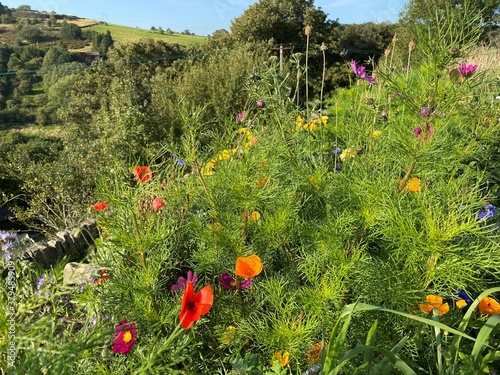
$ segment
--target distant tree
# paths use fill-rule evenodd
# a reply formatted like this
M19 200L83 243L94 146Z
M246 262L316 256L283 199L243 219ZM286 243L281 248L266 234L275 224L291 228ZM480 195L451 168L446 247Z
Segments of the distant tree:
M21 5L17 7L17 10L22 11L31 11L31 6L29 5Z
M380 56L389 45L396 31L396 25L389 23L378 23L366 22L368 23L346 25L340 34L339 49L348 51L349 57L361 60L365 60L372 56Z
M152 31L156 31L156 27L155 26L151 26L150 30Z
M6 14L5 13L4 7L1 2L0 3L0 15Z
M168 29L164 32L168 35L170 35L174 34L174 30L173 32L170 28L166 28Z
M111 34L109 30L107 30L106 33L99 33L95 32L93 33L92 42L92 50L98 52L102 55L106 55L110 47L112 47L114 43Z
M47 22L47 23L49 27L56 26L57 24L57 20L55 16L55 14L56 13L52 12L51 13Z
M35 26L26 24L28 25L23 25L19 32L19 36L29 42L35 42L40 40L42 35L40 30Z
M159 26L157 30L158 34L163 34L163 30L161 26Z
M82 35L81 30L76 24L70 23L69 23L65 20L64 20L59 31L60 38L66 40L74 40L81 39Z
M481 13L484 27L484 35L491 31L499 28L500 24L500 1L496 0L409 0L401 14L401 23L406 27L414 25L420 25L424 24L433 27L438 27L436 16L445 16L448 9L453 11L458 15L466 9L470 13Z
M258 2L250 6L242 15L231 22L231 31L236 40L253 42L273 40L277 43L299 43L303 44L305 39L304 30L307 25L312 27L311 41L320 44L324 41L331 48L336 37L336 30L339 24L335 21L328 21L327 16L321 9L314 6L314 0L259 0Z

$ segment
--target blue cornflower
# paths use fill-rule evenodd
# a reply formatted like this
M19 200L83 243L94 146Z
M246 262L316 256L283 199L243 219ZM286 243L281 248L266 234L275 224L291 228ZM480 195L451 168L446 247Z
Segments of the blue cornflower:
M470 304L472 301L470 297L468 296L466 292L462 290L458 290L457 295L460 299L462 299L468 304Z
M176 154L172 153L171 155L175 160L176 163L181 166L185 166L186 164L187 163L183 160L179 158L178 158Z
M484 218L486 219L493 218L494 215L496 211L496 209L498 208L490 203L489 204L485 206L482 212L478 213L477 217L479 221L480 220Z
M336 165L335 168L336 171L340 171L341 170L341 166L340 165Z
M341 148L337 148L332 152L336 155L342 152Z

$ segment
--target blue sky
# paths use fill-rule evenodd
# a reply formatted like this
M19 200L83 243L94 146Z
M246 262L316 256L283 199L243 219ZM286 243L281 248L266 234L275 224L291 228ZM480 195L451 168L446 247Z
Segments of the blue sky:
M36 10L54 11L59 14L73 15L101 20L106 22L148 29L152 26L160 26L164 29L170 28L175 31L183 31L187 29L196 34L201 35L211 34L218 29L230 29L231 20L241 15L255 0L126 0L0 0L2 4L15 9L18 5L29 5ZM314 4L326 13L330 19L338 19L342 23L352 23L397 21L399 12L404 6L406 0L316 0Z

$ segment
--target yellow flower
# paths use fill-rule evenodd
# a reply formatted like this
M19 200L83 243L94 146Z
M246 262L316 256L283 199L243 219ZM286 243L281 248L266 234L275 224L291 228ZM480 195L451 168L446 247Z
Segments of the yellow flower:
M354 149L350 147L348 148L343 150L340 156L340 158L343 162L346 159L355 157L356 153L355 149Z
M327 124L329 118L327 117L329 116L322 116L321 119L322 124L325 125Z
M214 172L216 165L216 160L214 158L207 162L207 163L202 169L202 174L206 176L210 176L214 174Z
M233 340L235 335L235 327L231 326L228 326L222 335L219 339L219 341L223 344L227 344Z
M217 157L217 159L221 161L225 161L225 160L229 159L232 153L230 150L225 149L221 151Z
M281 352L277 352L273 354L272 361L273 362L276 360L278 360L280 365L283 367L287 365L289 362L289 353L288 351L284 351L283 354Z
M413 177L408 182L406 186L406 190L413 193L422 191L421 190L421 185L420 187L421 181L419 178Z
M250 215L249 216L247 211L244 211L241 215L244 219L248 214L249 222L251 222L256 221L260 219L261 216L259 212L258 211L254 211L250 213Z
M378 138L381 135L382 131L378 130L374 130L376 131L373 131L372 137L374 138Z

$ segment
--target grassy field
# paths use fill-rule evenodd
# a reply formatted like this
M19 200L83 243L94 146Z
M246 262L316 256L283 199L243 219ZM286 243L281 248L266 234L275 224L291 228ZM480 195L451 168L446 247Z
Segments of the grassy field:
M86 29L98 32L105 32L109 30L113 39L117 45L136 41L143 39L155 39L162 40L169 43L176 43L180 45L190 45L203 43L205 40L205 36L200 36L177 34L168 35L164 34L160 34L148 30L137 28L111 24L103 24L90 27Z

